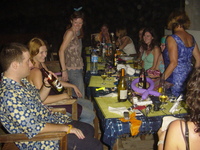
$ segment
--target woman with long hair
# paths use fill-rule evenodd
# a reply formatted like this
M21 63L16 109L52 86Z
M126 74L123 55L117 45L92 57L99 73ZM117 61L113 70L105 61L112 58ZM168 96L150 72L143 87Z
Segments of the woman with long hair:
M81 45L78 37L80 33L84 20L84 14L80 11L76 11L71 15L70 20L70 28L67 29L64 35L62 44L61 45L59 51L59 57L61 66L62 76L62 80L64 81L68 81L73 84L76 85L81 92L81 93L84 99L85 95L85 89L83 77L83 65L84 67L83 61L80 50ZM73 92L73 96L75 96L74 90Z
M143 32L143 36L141 37L143 37L141 46L143 50L142 61L142 67L146 70L150 69L152 70L156 70L157 63L160 53L161 55L160 47L158 46L157 39L155 32L153 28L145 28Z
M45 59L47 55L47 47L45 41L44 41L41 39L36 37L34 38L33 38L29 41L28 46L30 53L30 59L33 64L34 67L32 69L29 76L28 77L29 82L36 86L37 89L40 89L42 87L43 83L43 78L41 70L42 68L46 68L46 66L44 66ZM75 91L77 99L78 107L78 113L80 117L80 121L85 122L89 124L93 125L93 120L95 116L94 113L93 108L93 104L88 100L80 98L82 95L78 88L77 89L76 85L71 84L64 81L60 81L63 87L71 87ZM68 94L64 92L65 93L58 94L51 90L50 95L42 102L45 104L47 104L63 100L64 99L68 99L70 98ZM70 105L64 105L58 107L62 107L66 108L67 112L72 113L72 109ZM58 106L53 106L53 107L57 107Z
M158 145L158 150L199 150L200 144L200 95L200 68L198 68L193 71L187 84L186 91L186 102L188 110L188 115L186 119L187 120L178 120L174 121L169 125L168 130L169 131L162 131L162 129L159 130L158 133L159 140Z

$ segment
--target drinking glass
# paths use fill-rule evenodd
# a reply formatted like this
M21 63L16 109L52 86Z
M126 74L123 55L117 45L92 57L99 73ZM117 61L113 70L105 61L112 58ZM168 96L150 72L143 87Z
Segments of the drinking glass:
M110 81L111 81L112 71L112 67L108 67L106 70L106 73L108 76L107 80Z
M164 109L164 105L166 105L167 104L168 96L166 93L166 89L165 86L162 86L159 88L161 92L161 96L160 94L159 99L161 103L160 109L161 107L162 111Z
M105 84L105 79L106 79L108 75L107 76L106 72L103 72L101 75L102 81L103 79L102 84L105 85L106 83Z

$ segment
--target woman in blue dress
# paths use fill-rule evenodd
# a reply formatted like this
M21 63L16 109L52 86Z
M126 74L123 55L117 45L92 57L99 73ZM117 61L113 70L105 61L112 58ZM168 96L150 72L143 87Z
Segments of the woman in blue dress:
M194 56L195 60L194 68L195 67L196 68L200 66L200 54L197 43L195 41L194 37L187 32L185 30L189 28L190 22L190 21L188 17L185 12L178 11L174 12L170 15L168 25L168 29L171 29L173 33L172 35L167 37L166 44L166 48L163 52L163 56L165 65L165 80L173 84L172 88L171 86L171 91L174 96L178 96L183 92L185 88L185 84L190 72L192 69L192 56Z

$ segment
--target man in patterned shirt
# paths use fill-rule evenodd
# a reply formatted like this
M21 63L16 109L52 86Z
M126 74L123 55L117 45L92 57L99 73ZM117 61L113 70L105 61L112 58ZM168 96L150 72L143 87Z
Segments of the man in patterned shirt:
M72 121L68 116L60 113L53 113L46 107L42 104L41 99L45 99L47 97L50 90L49 85L46 78L44 80L44 84L42 88L38 91L33 85L28 82L25 78L29 75L32 64L30 60L30 55L27 48L23 45L18 43L11 43L3 48L0 55L0 60L3 71L2 78L0 84L0 120L3 125L7 130L11 134L21 133L25 133L28 138L31 138L40 133L56 131L62 131L69 132L68 139L68 149L77 149L88 150L93 149L102 150L102 144L98 140L94 138L94 130L92 126L88 124L76 121ZM54 150L59 149L58 141L37 141L35 142L25 142L21 143L17 142L17 146L21 149L29 149L50 150ZM69 124L73 126L70 130Z

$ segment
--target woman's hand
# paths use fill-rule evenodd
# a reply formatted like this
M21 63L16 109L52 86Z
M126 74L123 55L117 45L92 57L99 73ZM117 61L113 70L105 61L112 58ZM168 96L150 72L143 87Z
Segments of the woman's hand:
M82 96L82 94L79 89L75 86L73 87L75 88L73 88L78 98L81 98Z
M85 137L81 130L76 128L72 128L70 131L70 133L74 134L80 139L84 139Z
M68 77L67 71L63 71L65 72L62 72L62 80L64 81L68 81L69 80Z
M158 134L159 142L160 140L164 141L166 134L167 131L166 130L164 131L160 128L157 133Z

